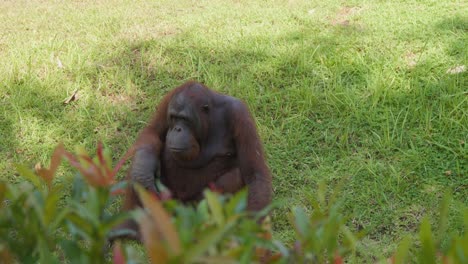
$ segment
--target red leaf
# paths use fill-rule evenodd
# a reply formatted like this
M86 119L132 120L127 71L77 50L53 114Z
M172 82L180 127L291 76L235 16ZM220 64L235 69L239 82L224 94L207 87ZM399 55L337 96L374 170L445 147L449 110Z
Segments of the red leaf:
M50 168L49 169L43 168L38 168L37 170L37 174L42 178L43 178L49 187L51 186L52 181L57 169L61 162L61 159L66 151L65 151L64 147L62 143L59 143L59 144L55 149L52 155L51 160Z
M121 245L119 241L118 241L114 244L113 249L113 263L116 264L125 264L125 257L122 251L122 249Z
M115 181L109 179L103 175L100 169L93 161L89 156L83 154L79 155L79 159L69 152L64 151L64 156L70 163L74 167L79 170L87 182L91 185L96 187L103 186L108 186L112 185ZM84 166L81 162L85 162L88 166Z
M108 180L113 181L113 177L110 168L111 164L107 164L105 159L103 150L103 146L102 142L98 142L97 153L98 158L99 160L100 166L103 176L105 176Z
M139 223L142 235L144 245L147 253L150 259L151 263L157 264L162 263L167 263L169 258L169 253L162 242L162 236L160 232L157 228L154 220L149 216L149 215L145 214L139 219Z
M81 161L85 162L90 166L95 165L93 159L87 155L81 154L80 155L79 153L78 158L82 160Z
M343 258L337 253L339 252L335 252L334 260L334 264L342 264L344 263Z
M153 226L152 229L153 233L158 233L162 239L166 241L168 245L172 255L179 255L181 251L181 244L177 232L169 214L166 211L157 197L144 189L144 188L136 184L135 188L144 206L147 210L152 219ZM145 233L146 232L142 232L144 237Z
M101 164L105 164L105 161L103 151L103 147L102 142L98 142L97 152L98 158Z
M170 200L172 197L172 193L168 190L164 190L166 191L161 191L159 194L159 199L162 201Z
M209 189L213 192L217 193L222 194L223 192L222 188L216 186L215 183L211 182L208 185Z
M111 192L111 195L115 195L113 196L120 195L124 195L126 192L127 191L123 188L118 188L120 189L116 189Z

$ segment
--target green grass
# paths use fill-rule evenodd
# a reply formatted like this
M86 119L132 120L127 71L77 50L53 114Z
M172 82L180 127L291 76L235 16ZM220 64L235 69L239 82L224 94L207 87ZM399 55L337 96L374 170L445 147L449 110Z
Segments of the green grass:
M241 98L250 106L266 149L269 164L274 176L275 199L286 203L273 214L275 237L290 243L294 233L288 222L289 208L294 205L307 205L307 196L316 190L318 181L324 181L331 185L347 178L342 196L346 213L351 214L349 225L355 229L366 229L369 233L360 245L359 257L370 262L391 253L404 235L416 233L421 219L426 214L435 223L441 195L447 187L453 189L455 198L449 220L450 232L461 232L460 209L468 204L468 92L467 71L451 75L448 70L468 63L468 4L464 1L364 1L114 1L9 1L0 3L0 170L0 178L13 182L23 181L15 173L13 163L46 164L55 145L62 140L69 149L78 144L92 150L98 141L103 141L119 157L130 146L163 95L171 89L189 79L196 79L217 90ZM80 98L66 105L62 103L77 88ZM69 168L62 168L60 180L67 181L71 177Z

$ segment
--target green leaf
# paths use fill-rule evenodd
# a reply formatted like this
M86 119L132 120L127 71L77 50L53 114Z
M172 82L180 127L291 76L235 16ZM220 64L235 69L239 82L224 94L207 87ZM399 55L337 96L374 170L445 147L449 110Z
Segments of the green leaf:
M47 245L47 242L41 239L38 241L39 259L38 263L43 263L58 264L60 263L56 256L52 253L50 249Z
M309 235L310 227L310 222L308 217L303 208L297 207L296 206L293 210L294 220L294 225L299 236L303 238L307 237Z
M204 192L204 194L206 199L210 210L215 221L218 225L223 225L224 221L224 218L222 206L216 194L208 190Z
M3 201L6 195L7 185L5 182L1 181L0 182L0 208L4 205Z
M326 248L327 252L335 252L336 246L337 248L338 236L338 232L340 228L339 222L332 218L328 220L325 224L324 228L324 232L322 234L323 241L322 245ZM330 253L329 258L330 259L333 257Z
M407 258L411 244L411 238L410 236L406 236L399 244L395 253L394 254L394 260L393 264L404 264Z
M87 151L85 147L77 145L79 146L75 146L75 150L76 156L85 157L90 157L90 156ZM79 162L86 165L83 167L88 168L87 163L83 163L83 161L81 161Z
M108 233L106 237L109 239L113 239L116 238L118 239L122 237L137 237L138 235L138 234L135 230L131 229L119 228L121 229L112 230Z
M99 216L101 211L97 210L96 212L91 211L88 204L89 202L93 197L91 196L89 197L88 197L85 204L74 201L69 201L69 206L74 210L73 212L78 215L85 220L88 224L88 226L95 226L93 227L99 226L100 222Z
M239 263L244 264L248 264L252 262L254 255L254 245L253 241L249 241L248 243L243 245L244 250L243 251L239 261Z
M288 249L284 244L279 241L275 240L274 242L273 240L273 243L281 254L282 256L286 258L289 257L290 253Z
M255 214L255 221L257 221L264 217L268 216L271 211L275 208L278 208L279 203L278 203L275 201L273 201L261 210Z
M126 212L122 213L119 213L115 215L112 215L110 218L103 221L100 226L102 232L106 233L107 234L108 233L115 227L127 220L132 218L132 213L130 212Z
M120 190L125 190L127 187L129 183L128 182L128 181L123 180L121 181L120 181L112 185L110 189L110 193L114 193L119 191Z
M197 215L198 215L203 219L207 219L209 216L209 212L208 205L206 199L205 199L201 201L200 201L197 206Z
M237 214L245 211L246 210L247 200L247 192L245 188L235 194L227 203L225 207L226 208L225 212L229 215Z
M450 191L448 189L445 193L440 206L439 224L438 237L439 241L442 240L443 236L446 235L446 232L448 224L448 216L450 204L452 200L452 196Z
M419 259L420 263L431 264L435 264L436 262L436 254L435 245L432 234L430 223L427 217L425 217L422 222L420 228L420 233L421 247Z
M93 234L93 226L91 225L90 224L88 220L83 218L79 215L76 213L72 212L66 216L66 218L70 223L70 231L73 235L75 233L81 236L86 239L91 239L91 238Z
M123 252L126 258L126 264L133 264L146 263L148 262L146 258L145 259L144 261L142 258L141 249L133 246L128 245L128 243L122 243L123 248Z
M36 175L33 171L23 165L17 164L15 164L15 167L19 174L33 184L36 188L41 189L42 189L43 185L41 181L41 178Z
M44 198L42 195L42 193L37 190L35 190L31 193L27 193L26 196L26 201L24 211L29 218L28 220L35 219L36 219L42 222L43 223L40 224L45 225L43 217L43 213L45 204ZM29 210L32 208L34 210Z
M199 263L212 264L222 263L225 264L238 264L239 262L232 258L225 256L206 256L202 258L201 258Z
M105 162L106 165L110 167L112 166L112 154L110 149L105 147L103 151L103 155Z
M49 192L49 193L46 198L45 203L43 215L44 223L46 226L50 224L50 222L54 220L56 216L58 205L59 200L60 202L61 196L58 192Z
M69 213L70 212L70 208L61 208L59 213L55 215L55 216L52 220L49 225L49 229L52 230L54 230L60 227L60 226L66 217Z
M464 225L464 229L467 230L468 230L468 208L465 208L464 212L463 213ZM468 232L465 232L465 235L468 235Z
M458 260L458 263L468 263L468 231L467 233L468 227L468 208L465 207L464 214L464 218L465 232L459 237L455 239L452 251L452 255L454 259Z
M342 232L343 231L345 242L344 244L354 252L356 248L356 246L358 242L356 236L351 232L347 226L343 225L341 227Z
M84 180L84 178L78 173L77 173L74 178L72 185L72 199L78 202L81 202L83 198L84 199L87 194L87 190L88 186Z
M318 184L317 195L318 202L321 208L326 208L326 199L325 199L327 187L326 183L324 181L320 181Z
M237 218L232 218L223 225L218 226L209 228L198 237L198 241L193 246L186 250L184 256L184 260L180 263L190 263L194 262L201 256L211 247L216 245L216 243L220 241L223 237L234 225L237 221Z
M86 251L83 250L76 241L72 241L63 239L64 240L60 240L59 244L62 249L64 252L67 260L72 264L90 263L89 260L88 256L86 255Z
M97 189L91 186L89 186L89 191L88 193L89 197L86 201L86 207L89 212L87 212L89 216L90 217L97 220L100 214L101 210L100 205L100 201ZM96 226L99 222L95 222Z

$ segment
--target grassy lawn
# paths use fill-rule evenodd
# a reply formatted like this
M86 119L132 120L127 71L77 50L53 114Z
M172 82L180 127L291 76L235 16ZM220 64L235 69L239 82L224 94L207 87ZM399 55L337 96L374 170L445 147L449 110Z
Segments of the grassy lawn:
M450 232L461 232L461 210L468 202L468 3L460 0L390 1L355 0L351 1L107 1L1 1L0 6L0 166L0 178L12 182L23 181L15 172L13 163L48 164L52 149L62 140L69 149L78 144L92 150L100 140L113 151L115 158L120 157L133 142L138 132L145 124L162 96L171 89L189 79L196 79L217 90L242 99L250 106L265 146L269 164L274 176L275 199L284 203L273 215L275 238L291 243L293 232L288 220L289 209L295 205L309 207L307 197L315 192L318 181L325 181L330 188L343 179L345 184L341 194L345 213L350 215L349 226L356 230L367 229L367 235L359 246L359 257L370 262L390 254L404 235L416 235L421 218L427 214L435 224L442 194L448 186L454 193L449 222ZM73 176L65 165L60 172L60 181L67 182ZM77 89L79 100L63 103Z

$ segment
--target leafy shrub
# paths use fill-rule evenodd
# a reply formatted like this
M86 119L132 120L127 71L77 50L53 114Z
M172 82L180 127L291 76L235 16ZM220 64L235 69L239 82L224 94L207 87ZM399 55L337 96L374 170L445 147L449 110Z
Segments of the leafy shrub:
M0 263L104 263L112 261L116 263L134 263L138 260L131 252L133 244L117 241L113 246L113 259L109 255L108 241L114 227L126 220L132 218L137 220L142 231L143 243L150 261L154 263L249 263L253 262L276 263L343 263L344 258L356 256L356 245L363 234L353 234L346 226L347 218L340 213L340 202L336 199L337 189L328 195L323 184L319 185L317 196L309 199L313 210L308 214L303 208L292 208L291 221L296 233L296 244L290 248L271 238L268 215L271 207L252 217L246 211L246 191L240 192L235 195L223 195L209 190L205 191L205 199L197 205L185 205L170 199L168 195L157 197L147 192L141 186L135 186L145 208L130 212L113 212L109 208L116 203L116 195L121 193L126 183L116 181L115 175L130 154L130 150L112 169L110 156L99 143L94 159L82 149L77 149L76 154L72 154L59 145L54 152L49 169L39 168L34 172L23 166L17 166L18 172L28 180L16 186L0 181ZM420 246L416 247L408 237L403 240L395 253L390 259L392 263L405 263L409 258L410 253L415 253L420 263L467 263L468 251L468 235L454 236L445 251L441 251L440 241L435 239L428 221L424 220L421 225L420 236ZM66 193L61 186L53 183L55 173L62 159L67 160L79 172L72 185L71 193ZM450 196L446 196L442 204L440 230L445 231ZM468 228L468 211L465 215L465 228ZM261 225L257 224L265 217Z
M109 231L117 224L131 216L127 213L111 214L105 209L114 202L114 197L110 194L117 191L121 184L114 181L119 166L112 170L109 166L110 156L104 153L103 148L99 145L96 158L92 160L84 150L78 150L78 155L73 155L65 150L60 144L53 153L50 169L37 169L36 173L22 166L17 166L18 172L29 181L16 186L0 182L0 199L1 203L0 214L0 243L3 254L7 259L15 259L21 263L61 263L66 260L72 263L105 263L103 251ZM60 187L52 184L53 178L62 158L66 159L80 171L82 177L77 177L73 184L71 194L66 195Z

